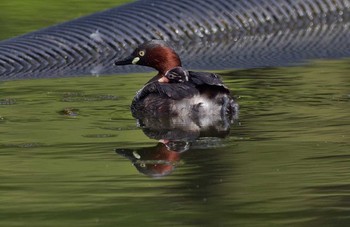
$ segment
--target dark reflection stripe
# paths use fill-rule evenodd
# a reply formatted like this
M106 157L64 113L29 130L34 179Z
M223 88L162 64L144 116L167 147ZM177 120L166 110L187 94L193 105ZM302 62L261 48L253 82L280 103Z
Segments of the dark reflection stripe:
M166 40L176 46L186 66L195 69L225 69L259 67L284 65L299 62L305 59L346 57L350 56L349 17L350 0L250 0L246 1L226 0L213 1L209 0L178 1L162 0L143 0L67 22L18 37L0 42L0 80L5 80L26 78L57 77L76 75L103 74L138 71L143 70L138 67L113 67L113 61L130 53L135 46L147 40L156 38Z

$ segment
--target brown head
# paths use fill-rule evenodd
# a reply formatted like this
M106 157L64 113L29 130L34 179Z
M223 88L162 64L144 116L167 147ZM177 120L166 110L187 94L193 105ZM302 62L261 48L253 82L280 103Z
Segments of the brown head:
M181 62L179 56L175 52L165 41L159 40L152 40L146 42L142 44L127 58L120 61L115 62L115 65L127 65L132 64L146 66L151 67L158 70L158 76L164 76L167 71L177 66L181 66Z

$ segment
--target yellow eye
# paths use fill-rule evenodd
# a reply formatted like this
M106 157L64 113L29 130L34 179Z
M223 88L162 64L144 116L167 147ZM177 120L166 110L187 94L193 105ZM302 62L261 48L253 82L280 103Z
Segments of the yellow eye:
M139 56L141 56L141 57L145 55L145 51L141 50L143 51L139 51Z

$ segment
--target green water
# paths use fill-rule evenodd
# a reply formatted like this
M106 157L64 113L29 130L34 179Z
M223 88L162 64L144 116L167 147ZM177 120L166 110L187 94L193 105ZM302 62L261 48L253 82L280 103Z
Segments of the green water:
M220 72L225 82L234 92L240 105L239 119L232 126L227 138L202 138L194 143L191 149L177 156L176 165L170 175L155 179L140 173L127 158L116 153L120 149L139 151L143 149L154 150L159 141L147 137L137 125L128 108L135 93L153 74L139 74L57 79L0 82L0 226L331 226L350 226L350 138L350 102L349 59L339 60L316 61L296 67L261 69ZM0 1L0 39L5 39L119 4L125 1L71 1L16 1Z
M197 147L183 153L173 173L157 180L139 173L128 159L115 153L115 149L136 149L156 146L158 141L148 138L137 126L128 108L134 94L152 74L141 74L59 79L14 81L1 83L0 128L0 226L58 226L157 226L174 225L197 226L245 226L344 226L349 224L350 172L350 125L349 115L350 109L349 60L315 62L299 67L247 70L221 73L228 86L239 96L240 110L239 120L232 126L229 137L216 140L213 146ZM61 114L65 108L70 108L75 114Z
M134 1L132 0L62 0L58 1L54 0L2 0L0 3L0 40L6 39L39 29L70 20L100 11L101 11L123 4Z

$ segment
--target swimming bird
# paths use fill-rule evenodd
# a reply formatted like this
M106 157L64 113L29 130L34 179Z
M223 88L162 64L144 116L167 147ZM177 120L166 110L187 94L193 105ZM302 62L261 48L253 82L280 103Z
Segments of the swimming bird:
M152 67L158 71L157 75L148 81L143 88L138 91L132 102L131 107L132 114L136 118L140 118L152 116L155 117L179 117L183 116L197 119L205 117L214 118L230 118L238 112L238 106L231 95L230 91L223 83L219 76L213 73L188 71L182 67L182 64L179 56L169 44L161 40L151 40L142 44L135 49L130 56L122 60L115 62L115 65L138 65Z

